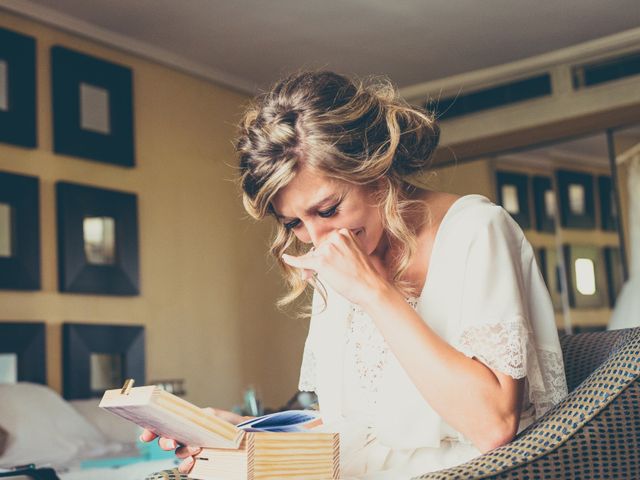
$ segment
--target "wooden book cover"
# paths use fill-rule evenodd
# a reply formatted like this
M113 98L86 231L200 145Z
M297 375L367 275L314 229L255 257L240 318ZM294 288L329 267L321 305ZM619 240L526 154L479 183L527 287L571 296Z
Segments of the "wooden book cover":
M339 435L334 433L316 433L312 430L304 431L277 431L281 428L287 430L291 425L278 426L277 422L279 413L258 418L237 426L228 423L207 410L202 409L156 386L147 386L127 389L107 390L100 403L101 407L161 436L172 438L182 444L203 447L202 452L198 456L188 477L201 480L332 479L339 479ZM261 425L267 430L271 429L276 431L261 431ZM282 418L293 418L286 416L287 412L283 412ZM291 411L294 417L299 415Z

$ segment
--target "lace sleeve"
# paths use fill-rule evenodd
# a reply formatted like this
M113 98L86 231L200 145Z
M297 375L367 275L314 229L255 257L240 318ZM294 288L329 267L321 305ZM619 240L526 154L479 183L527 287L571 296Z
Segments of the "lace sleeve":
M315 392L316 388L316 362L315 355L312 349L307 345L304 350L300 373L300 377L299 381L298 390L301 391Z
M509 375L515 379L526 377L528 388L530 404L534 406L536 419L541 416L567 394L566 382L562 357L557 351L536 347L532 340L533 336L526 326L526 322L523 318L519 317L507 322L484 324L466 329L460 336L458 349L468 356L477 358L490 368Z
M464 276L461 287L462 293L460 321L453 339L458 349L469 357L476 357L490 368L508 375L515 379L526 378L524 402L534 406L536 419L567 395L566 380L562 356L552 307L548 292L536 264L533 250L519 227L503 209L497 207L489 218L486 225L477 232L469 246Z

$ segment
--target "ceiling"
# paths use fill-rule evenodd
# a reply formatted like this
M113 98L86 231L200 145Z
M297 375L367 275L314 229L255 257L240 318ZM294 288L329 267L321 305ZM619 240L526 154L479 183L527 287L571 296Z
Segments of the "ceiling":
M39 10L42 18L76 20L89 27L95 27L150 47L158 53L183 59L209 72L209 77L235 89L251 93L267 87L284 73L303 67L321 67L359 75L384 74L403 87L538 55L640 26L640 2L636 0L541 0L534 2L507 0L270 0L55 0L0 0L0 6L14 10Z

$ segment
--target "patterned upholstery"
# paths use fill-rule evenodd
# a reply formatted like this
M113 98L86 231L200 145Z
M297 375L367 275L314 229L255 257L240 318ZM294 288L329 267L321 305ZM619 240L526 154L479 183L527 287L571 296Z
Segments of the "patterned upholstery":
M566 399L525 430L512 442L456 467L426 474L416 478L433 480L452 479L518 479L559 478L598 479L640 479L640 328L569 335L561 339L570 394Z
M415 478L433 480L474 479L511 479L532 480L541 478L618 479L640 479L640 332L640 328L568 335L561 338L567 380L570 392L567 398L522 432L512 442L456 467L426 474ZM186 480L187 476L172 470L150 475L147 480L175 479Z
M178 472L177 467L176 469L160 471L147 476L145 480L189 480L187 474L182 474Z

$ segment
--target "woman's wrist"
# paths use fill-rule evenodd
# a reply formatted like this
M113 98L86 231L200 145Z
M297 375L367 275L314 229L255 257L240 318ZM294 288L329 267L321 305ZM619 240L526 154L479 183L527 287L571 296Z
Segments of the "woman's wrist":
M373 311L383 309L398 298L402 298L400 292L392 285L388 282L382 279L372 287L367 290L367 294L361 303L360 308L371 315Z

